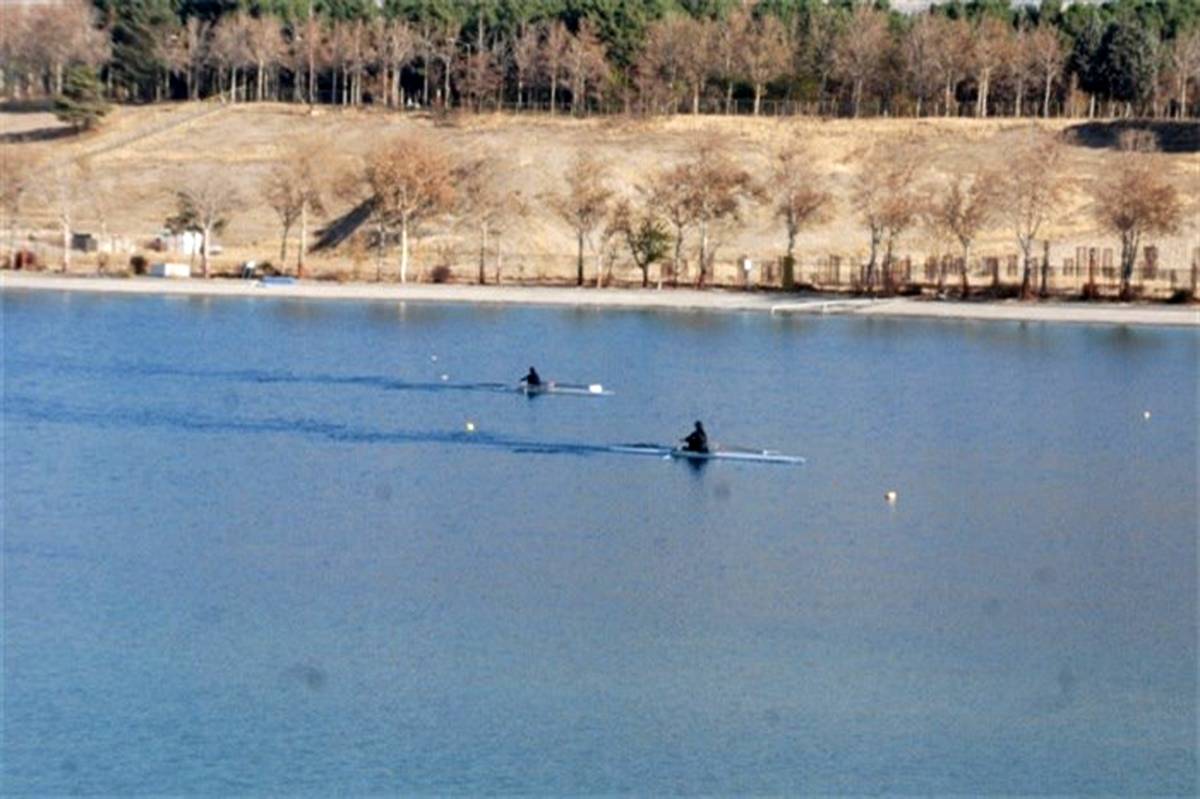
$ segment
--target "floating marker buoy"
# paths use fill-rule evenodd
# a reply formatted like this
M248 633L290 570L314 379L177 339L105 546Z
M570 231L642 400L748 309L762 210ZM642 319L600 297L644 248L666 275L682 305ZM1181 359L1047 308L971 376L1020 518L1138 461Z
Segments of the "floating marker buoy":
M895 503L897 499L897 492L893 490L888 490L884 495L885 500L889 503Z
M438 360L438 356L436 355L432 355L430 356L431 362L437 362Z
M442 374L439 378L443 381L448 381L450 375L446 374Z
M590 384L588 387L588 391L591 393L598 394L603 393L603 388L602 384Z
M1148 421L1151 417L1151 412L1147 410L1143 412L1143 419Z
M476 428L475 423L471 421L467 421L465 426L466 432L474 432Z

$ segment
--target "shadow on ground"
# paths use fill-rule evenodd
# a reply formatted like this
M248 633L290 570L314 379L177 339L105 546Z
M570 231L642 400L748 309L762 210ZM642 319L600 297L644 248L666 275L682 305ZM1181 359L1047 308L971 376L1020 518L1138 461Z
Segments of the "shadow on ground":
M1102 122L1087 122L1069 127L1063 132L1068 140L1082 146L1109 149L1118 149L1120 136L1127 131L1147 131L1153 136L1160 151L1170 153L1200 153L1200 122L1191 121L1135 120L1118 120Z

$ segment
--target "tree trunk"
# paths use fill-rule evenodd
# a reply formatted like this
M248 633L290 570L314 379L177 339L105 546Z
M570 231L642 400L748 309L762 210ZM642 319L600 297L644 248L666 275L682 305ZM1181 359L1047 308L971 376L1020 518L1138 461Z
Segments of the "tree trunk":
M584 281L584 234L578 231L577 236L578 249L577 264L577 286L583 287Z
M692 114L695 115L699 114L700 84L698 83L693 85L692 100Z
M705 281L709 258L708 245L708 234L707 221L702 221L700 225L700 237L699 266L696 287L703 288Z
M788 237L787 252L783 264L781 280L782 288L789 291L794 289L795 285L795 267L794 250L797 233L797 229L793 221L789 221L787 233Z
M1022 281L1020 293L1022 299L1030 299L1033 297L1032 282L1033 277L1032 272L1032 260L1031 256L1032 240L1028 242L1022 242L1021 245L1023 260L1022 275Z
M990 77L990 69L983 69L980 73L976 116L979 118L986 118L988 114L988 93Z
M400 282L403 284L407 283L409 258L408 233L408 221L407 217L401 217L401 223L400 234L401 238L400 242L401 250L400 273Z
M944 116L948 117L951 116L951 111L953 100L953 81L948 78L945 85L944 94L944 101L945 105L944 112Z
M211 226L205 225L202 230L201 253L202 277L208 279L210 275L210 250Z
M485 221L481 226L481 242L479 260L479 285L486 285L485 261L488 237L488 226Z
M301 280L304 276L305 258L307 246L307 203L303 203L301 208L299 234L297 265L297 278Z
M383 261L386 256L386 244L387 240L386 233L386 228L382 219L377 221L377 239L378 237L376 264L377 264L376 277L376 282L382 282Z
M971 247L969 243L963 247L963 261L961 267L961 299L965 300L969 298L970 287L969 282L970 254Z
M71 226L70 217L63 214L60 218L60 228L63 252L61 262L62 270L65 274L70 269L71 251Z
M763 89L763 84L759 82L755 82L754 87L754 96L753 113L756 117L760 114L761 100Z
M1048 73L1046 76L1043 98L1043 105L1042 114L1043 118L1049 118L1049 109L1052 86L1052 76Z
M283 228L283 234L281 239L280 262L281 269L285 266L287 258L287 246L290 229L290 224L285 224Z
M1048 278L1050 254L1050 241L1044 241L1043 252L1043 256L1041 264L1041 279L1040 296L1045 299L1048 295Z

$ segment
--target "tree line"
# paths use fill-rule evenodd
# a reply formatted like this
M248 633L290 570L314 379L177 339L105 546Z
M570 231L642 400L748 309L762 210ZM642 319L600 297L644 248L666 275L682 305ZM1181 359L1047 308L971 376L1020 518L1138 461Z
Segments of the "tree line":
M362 155L332 155L332 142L320 136L304 136L279 148L275 165L253 189L278 217L280 241L278 268L292 268L304 278L311 231L320 226L327 241L350 242L356 252L374 252L377 280L384 279L385 265L394 264L401 283L410 280L413 243L430 235L478 244L478 283L499 279L502 266L501 237L524 226L530 213L540 210L570 231L576 246L576 284L603 286L619 261L639 269L643 286L687 283L701 288L712 279L720 250L737 234L749 213L769 210L780 234L783 289L796 287L797 244L806 232L833 218L840 206L860 224L865 252L856 281L861 291L890 293L900 289L897 265L904 239L919 230L940 251L957 250L958 258L940 260L936 291L966 298L979 289L968 284L974 246L983 234L1004 232L1020 251L1023 299L1047 294L1048 257L1038 258L1037 247L1049 248L1048 229L1082 212L1119 241L1121 297L1132 298L1134 269L1143 248L1157 237L1178 233L1189 218L1200 216L1200 177L1180 188L1169 178L1148 134L1132 130L1122 136L1119 156L1094 185L1083 186L1094 199L1085 207L1073 208L1062 139L1031 126L1008 145L1005 169L969 163L948 175L931 171L927 142L912 136L872 143L854 154L856 170L840 192L800 135L766 151L768 167L753 174L726 141L709 133L698 137L684 159L649 172L631 185L618 184L607 164L586 150L577 151L551 189L532 197L509 187L498 172L502 159L495 153L458 151L425 134L405 133L380 141ZM86 203L105 229L104 182L85 162L56 162L40 176L36 155L4 160L12 166L0 193L11 253L17 252L17 223L32 198L52 213L62 237L64 268L69 266L72 225ZM211 239L252 203L221 170L211 169L174 192L174 208L165 221L169 229L202 234L201 270L209 277Z
M1056 0L1014 7L1006 0L954 0L911 15L857 0L296 0L63 0L3 6L0 30L0 93L12 99L64 94L69 70L91 70L108 98L126 103L220 97L230 102L264 101L474 110L539 108L576 113L807 113L827 115L950 116L1026 115L1194 117L1200 115L1200 6L1193 0L1116 0L1101 5L1061 4Z

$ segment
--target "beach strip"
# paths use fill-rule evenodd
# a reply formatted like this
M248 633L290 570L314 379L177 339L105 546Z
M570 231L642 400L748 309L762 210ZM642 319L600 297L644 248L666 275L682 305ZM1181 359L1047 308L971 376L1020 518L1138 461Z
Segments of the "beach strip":
M722 290L547 287L427 284L300 282L267 285L255 280L88 277L6 271L0 273L0 290L31 290L214 297L238 297L518 305L687 311L747 311L786 315L849 315L894 318L934 318L960 320L1200 327L1200 306L1105 303L986 301L959 302L912 298L886 298L876 299L822 296L807 297L770 292Z

